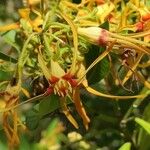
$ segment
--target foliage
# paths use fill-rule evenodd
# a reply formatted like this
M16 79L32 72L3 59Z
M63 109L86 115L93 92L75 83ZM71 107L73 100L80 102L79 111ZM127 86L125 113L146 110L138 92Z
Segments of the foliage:
M0 149L37 150L66 150L70 149L75 150L98 150L111 149L128 150L135 149L146 150L150 149L150 145L147 139L150 137L150 120L149 115L150 107L149 103L150 85L149 79L150 63L150 4L148 0L87 0L32 0L14 1L0 2L0 12L5 12L0 14L0 34L1 36L0 53L0 129L1 127Z

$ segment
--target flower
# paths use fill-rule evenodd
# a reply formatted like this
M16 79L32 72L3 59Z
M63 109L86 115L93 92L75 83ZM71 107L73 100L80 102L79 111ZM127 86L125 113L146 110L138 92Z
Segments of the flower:
M78 28L78 34L85 37L90 42L97 45L105 45L108 41L108 32L104 29L97 27L88 27L86 28Z

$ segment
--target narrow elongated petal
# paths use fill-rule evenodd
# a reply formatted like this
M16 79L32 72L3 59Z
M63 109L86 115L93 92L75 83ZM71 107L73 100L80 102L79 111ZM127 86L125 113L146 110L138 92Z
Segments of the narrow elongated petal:
M76 107L76 109L79 115L82 117L85 128L88 129L88 125L90 121L89 117L88 117L84 108L81 101L80 96L79 90L77 87L74 91L73 95L73 99Z
M65 75L65 72L61 67L58 62L56 62L52 60L51 61L51 74L56 77L59 78Z
M0 32L5 32L6 31L18 29L20 27L19 23L12 23L12 24L1 26L0 27Z
M60 106L61 104L62 111L70 122L74 127L78 129L79 128L78 124L73 117L70 112L68 108L67 107L66 103L65 98L60 98Z
M88 86L87 81L88 80L84 80L82 83L84 87L85 87L87 91L97 96L103 97L110 98L110 100L118 99L123 100L137 98L142 98L146 96L146 94L135 95L131 96L118 96L109 94L105 94L92 88Z

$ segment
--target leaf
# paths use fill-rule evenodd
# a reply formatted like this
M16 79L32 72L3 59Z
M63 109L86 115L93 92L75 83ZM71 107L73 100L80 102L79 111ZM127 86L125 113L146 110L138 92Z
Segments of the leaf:
M27 111L26 118L26 126L31 130L32 130L36 129L39 123L39 119L40 119L38 114L39 113L32 110L28 112Z
M12 31L6 32L2 35L5 42L7 43L16 49L18 53L20 53L20 49L19 45L16 44L16 40L15 39L16 35L16 31L14 30L10 30Z
M0 53L0 59L7 61L9 61L13 63L17 63L17 60L1 52Z
M119 149L120 150L130 150L131 148L131 143L129 142L127 142L123 144Z
M98 82L102 79L108 74L110 69L110 65L109 61L107 57L104 58L98 63L87 73L87 77L89 84L93 84ZM92 45L90 49L89 48L89 52L85 55L86 63L87 68L102 52L106 49L102 47L100 48L94 45Z
M139 146L139 150L146 150L150 149L150 144L148 140L146 140L150 138L150 134L149 134L142 128L140 128L140 131L139 128L137 129L139 132L138 136L138 140L137 143ZM145 121L150 122L150 114L149 116L150 112L150 103L145 107L144 111L143 115L142 115L144 120L147 120Z
M59 119L54 118L56 119L52 120L48 127L46 131L48 132L46 132L49 136L57 126L59 121L57 120Z
M9 149L5 146L7 145L4 145L0 140L0 149L3 150L7 150Z
M54 111L60 107L59 102L59 97L55 95L51 95L51 96L45 98L40 102L39 107L39 113L40 117L41 117L50 113Z
M12 77L12 73L10 72L5 72L1 70L0 71L0 81L10 80Z
M143 127L144 130L147 131L148 134L150 134L150 123L140 118L136 117L135 120L136 124L137 123L142 127Z
M19 150L30 150L31 149L31 145L28 140L25 136L21 136L20 139Z
M101 28L108 30L109 30L109 22L108 21L104 22L104 23L100 25L100 29Z
M14 63L17 63L18 60L5 54L1 52L0 53L0 59ZM33 68L31 65L27 64L24 65L31 68Z

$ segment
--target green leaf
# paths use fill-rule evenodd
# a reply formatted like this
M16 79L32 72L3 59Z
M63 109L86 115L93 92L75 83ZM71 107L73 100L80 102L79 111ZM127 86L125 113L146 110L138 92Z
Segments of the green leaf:
M55 95L51 95L51 96L45 98L40 102L39 107L39 113L40 117L41 117L50 113L54 111L60 107L59 102L59 97Z
M148 134L150 134L150 123L140 118L136 117L135 120L136 124L137 123L142 127L143 127L144 130L147 131Z
M21 136L20 139L19 150L30 150L31 148L31 142L30 144L27 138L28 137L22 136Z
M13 72L5 72L1 70L0 71L0 81L10 80L11 79L13 74L11 73Z
M17 60L16 59L5 54L1 52L0 53L0 59L14 63L17 63L19 61ZM33 68L31 65L27 64L24 65L31 68Z
M7 146L5 145L0 141L0 149L3 150L8 150Z
M46 131L47 135L50 135L56 127L58 123L58 119L54 119L54 121L53 119L47 129L47 133Z
M14 30L10 30L12 31L6 32L2 35L5 42L8 43L8 44L16 49L18 53L20 53L20 49L19 44L18 46L15 39L16 35L16 31Z
M0 53L0 59L7 61L9 61L13 63L17 63L17 60L1 52Z
M26 118L26 126L31 130L32 130L36 129L39 123L39 119L40 119L38 114L39 113L32 110L28 112L27 111Z
M104 29L109 30L109 22L107 21L105 22L104 23L99 26Z
M130 150L131 148L131 143L129 142L127 142L123 144L119 149L120 150Z
M106 57L103 59L98 63L87 73L87 77L89 84L94 84L98 82L104 78L105 78L108 73L109 73L110 67L110 63L107 57ZM86 57L85 56L86 62L86 66L88 67L102 52L106 49L103 47L100 48L94 45L92 45L92 46L89 50L89 52L85 55Z
M150 149L150 144L148 140L146 139L150 139L150 134L149 134L142 128L139 129L139 128L136 129L139 131L137 143L139 146L139 150L146 150ZM150 114L149 116L150 112L150 103L145 107L144 111L143 115L142 115L144 120L147 120L145 121L150 122ZM148 100L148 97L147 98Z

